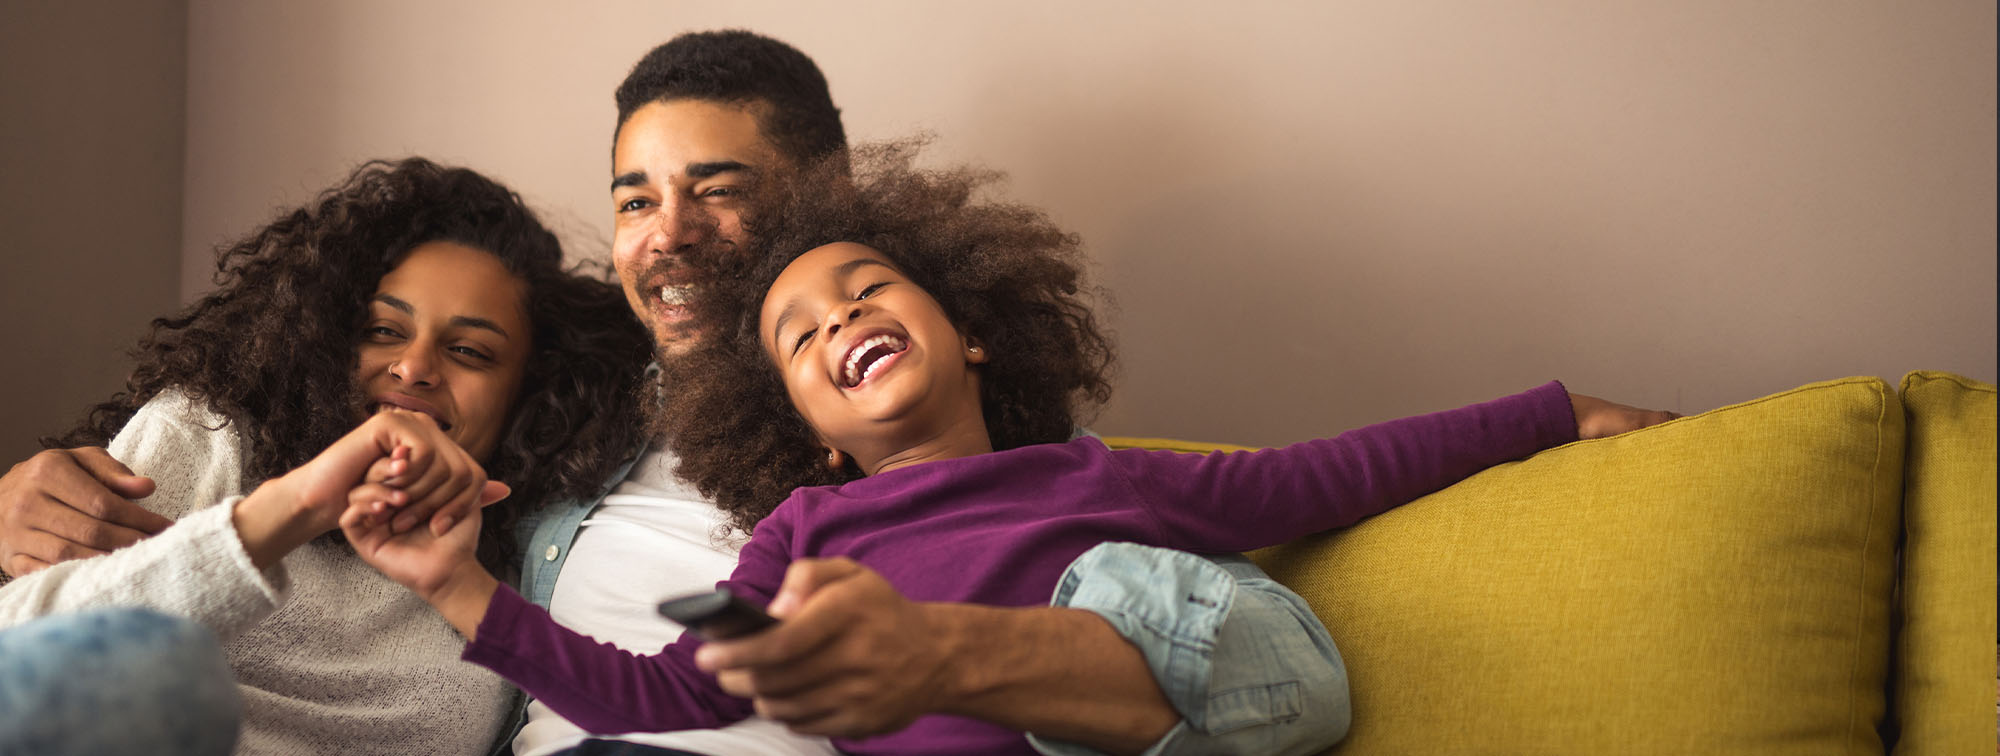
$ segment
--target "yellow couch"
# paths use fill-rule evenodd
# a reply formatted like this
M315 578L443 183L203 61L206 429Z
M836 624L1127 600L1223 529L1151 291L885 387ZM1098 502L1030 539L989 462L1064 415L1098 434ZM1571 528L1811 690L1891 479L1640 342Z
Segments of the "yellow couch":
M1900 392L1877 378L1855 378L1814 384L1617 437L1573 443L1486 472L1356 526L1259 552L1252 557L1310 602L1338 642L1350 675L1355 719L1337 753L1657 754L1936 754L1985 753L1995 746L1995 657L1995 390L1993 386L1945 373L1917 372L1905 378ZM1107 438L1108 444L1200 452L1242 449L1159 439Z

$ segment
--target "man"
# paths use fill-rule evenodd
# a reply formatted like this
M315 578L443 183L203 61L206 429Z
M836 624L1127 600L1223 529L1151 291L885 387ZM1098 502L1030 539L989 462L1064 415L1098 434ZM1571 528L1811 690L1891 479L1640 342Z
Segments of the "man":
M1346 731L1345 678L1329 640L1322 651L1273 647L1272 639L1300 638L1303 603L1241 561L1122 564L1112 555L1078 567L1086 596L1108 597L1089 608L1002 608L907 601L870 569L841 559L795 564L769 610L785 621L768 633L707 646L701 658L731 692L755 698L758 712L801 733L853 737L899 729L920 716L943 714L978 718L1032 733L1044 751L1074 751L1077 745L1110 752L1274 752L1323 748ZM809 58L785 44L742 31L684 34L646 55L617 90L619 121L613 153L614 263L629 303L667 360L700 335L685 303L691 286L686 256L705 246L747 250L758 197L811 161L845 148L845 135L821 74ZM716 542L722 513L672 477L673 459L656 448L641 454L599 500L554 505L521 526L527 556L521 592L567 625L634 651L653 652L679 632L651 613L652 604L677 587L696 591L729 574L734 546ZM0 567L13 574L130 544L168 524L122 498L147 494L150 486L96 449L45 451L0 478ZM761 719L719 731L622 736L628 744L597 740L533 704L515 750L539 755L576 745L576 753L771 752L825 747L783 736ZM1232 599L1197 603L1152 586L1164 578ZM662 587L662 575L685 583Z

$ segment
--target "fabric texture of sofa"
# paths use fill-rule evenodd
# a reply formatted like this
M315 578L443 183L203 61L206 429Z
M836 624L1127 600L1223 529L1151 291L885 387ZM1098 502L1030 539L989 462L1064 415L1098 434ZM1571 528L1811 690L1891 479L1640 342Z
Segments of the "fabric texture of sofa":
M1941 372L1915 372L1898 389L1874 377L1821 382L1611 438L1576 442L1498 467L1358 525L1252 554L1272 575L1304 596L1331 631L1348 665L1354 725L1335 753L1608 753L1984 754L1996 745L1994 654L1996 636L1995 386ZM1243 447L1107 436L1110 445L1226 453Z

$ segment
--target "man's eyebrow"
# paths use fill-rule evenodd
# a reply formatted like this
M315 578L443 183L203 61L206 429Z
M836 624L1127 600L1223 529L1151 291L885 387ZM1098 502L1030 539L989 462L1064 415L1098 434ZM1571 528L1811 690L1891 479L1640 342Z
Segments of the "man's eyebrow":
M641 186L647 182L648 176L644 170L636 170L617 175L613 180L610 188L614 191L622 187Z
M755 169L750 165L737 161L729 160L691 163L684 168L684 174L690 178L699 179L709 178L722 173L735 172L754 173Z
M388 294L377 294L373 300L383 303L407 314L414 315L414 310L413 306L403 300Z
M730 172L755 173L756 169L748 164L732 160L687 163L682 172L688 178L699 180ZM645 170L635 170L618 175L612 180L610 189L614 191L623 187L643 186L650 178Z
M468 327L488 330L496 333L504 338L511 338L507 331L502 328L496 323L490 319L468 316L453 316L448 323L455 327Z

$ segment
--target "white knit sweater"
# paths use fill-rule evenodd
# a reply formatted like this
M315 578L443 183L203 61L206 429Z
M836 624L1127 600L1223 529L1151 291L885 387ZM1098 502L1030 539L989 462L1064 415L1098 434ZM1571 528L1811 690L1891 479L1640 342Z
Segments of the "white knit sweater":
M140 605L190 617L212 629L222 641L244 699L244 724L238 754L483 754L491 747L508 711L510 688L492 672L459 660L464 640L423 601L361 561L346 545L320 539L301 547L268 571L255 570L230 520L248 445L232 425L179 392L169 392L144 405L110 444L110 454L157 483L157 491L139 503L178 522L161 534L111 554L63 563L0 586L0 627L9 627L39 616L101 606ZM116 726L115 712L105 726Z

